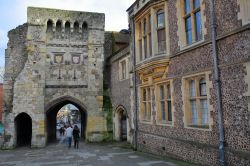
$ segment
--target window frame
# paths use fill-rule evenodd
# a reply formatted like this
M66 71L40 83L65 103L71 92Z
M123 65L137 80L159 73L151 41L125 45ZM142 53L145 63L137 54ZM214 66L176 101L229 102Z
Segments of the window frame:
M120 62L121 64L121 80L127 79L126 78L126 60L124 60Z
M165 54L167 50L166 41L167 36L166 35L166 12L165 14L164 8L163 8L164 9L160 8L158 9L157 9L155 14L156 16L156 31L157 41L156 39L157 45L157 53L160 54ZM159 27L158 17L162 14L163 14L163 19L164 21L163 26L161 26ZM159 34L162 30L164 35L164 40L160 40L159 35ZM160 46L162 45L165 48L162 50L160 50Z
M202 130L211 130L211 115L210 117L211 108L209 104L210 98L209 89L211 85L210 81L209 80L209 72L205 72L207 73L196 74L192 76L187 76L182 78L183 84L182 90L183 94L183 102L184 120L185 128L195 129ZM206 95L201 96L200 89L200 81L203 77L206 83ZM191 102L195 100L195 104L197 116L197 124L193 123L192 107ZM206 114L206 120L206 124L203 123L203 115L204 111L201 106L201 101L203 101L206 100ZM190 83L191 79L195 81L195 96L191 96L190 93Z
M168 81L161 82L156 84L156 90L157 88L156 95L156 119L157 125L169 126L173 126L174 121L173 112L173 98L172 81L170 80L166 80ZM162 117L163 112L161 103L164 102L165 111L165 120L163 120L163 115ZM161 98L161 88L163 85L164 98ZM170 111L171 111L171 119L169 116L169 111ZM169 92L168 89L168 85L169 87ZM169 101L170 103L170 107L169 106ZM171 96L168 96L169 95Z
M202 18L201 14L202 14L201 10L202 0L199 0L200 3L198 7L196 9L194 5L195 0L188 0L189 1L189 4L190 10L188 13L186 10L186 0L182 0L183 4L183 9L182 7L183 12L183 16L182 16L184 23L185 30L186 46L187 46L191 45L195 43L203 40L203 36L202 31L203 27L202 26ZM197 34L196 13L197 13L200 12L200 27L201 25L200 32L201 30L200 39ZM188 34L189 31L187 29L187 23L186 21L190 18L191 20L191 43L189 43Z
M137 60L136 64L140 64L149 59L153 59L158 57L160 56L164 56L169 57L170 55L170 38L169 29L167 29L169 22L167 19L168 17L168 3L167 1L163 1L149 6L148 6L144 9L137 15L135 17L135 42L136 60ZM144 49L144 45L142 44L142 51L140 51L140 44L145 42L139 42L140 38L141 40L139 29L142 33L143 29L144 28L139 28L139 23L143 22L144 18L148 19L147 20L147 25L148 23L147 29L148 33L147 34L147 51L146 58L144 58ZM161 16L160 14L159 24L162 23L160 27L158 29L157 26L157 11L158 11L161 10L163 14ZM158 43L158 39L157 30L159 30L161 43L159 45ZM142 52L143 56L141 58L140 56L140 52ZM163 28L164 31L160 32ZM160 48L159 50L158 48L158 44ZM163 23L164 20L164 25Z
M250 10L248 10L250 7L250 1L246 0L247 1L243 0L237 0L237 3L240 9L238 10L237 14L238 20L242 21L241 22L242 27L243 26L249 24L250 22Z
M147 40L148 32L148 25L147 21L148 23L147 18L146 16L143 20L143 38L142 36L143 40L142 38L143 42L143 47L144 55L144 59L147 59L148 57L148 38Z
M126 57L120 60L119 61L119 65L118 63L119 67L118 70L119 68L119 78L117 78L121 81L126 80L129 78L128 67L129 67L128 65L129 61L128 63L128 57Z
M151 86L143 86L145 87L140 87L140 114L139 118L140 116L140 121L144 123L152 123L152 116L153 118L152 111L152 105L153 99L152 101L153 95L153 87ZM144 91L146 91L146 96L144 96Z

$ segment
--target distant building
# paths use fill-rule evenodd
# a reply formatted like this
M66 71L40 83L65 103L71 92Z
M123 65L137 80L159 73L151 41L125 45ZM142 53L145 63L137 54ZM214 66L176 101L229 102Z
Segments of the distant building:
M113 116L113 138L117 141L127 141L132 143L133 139L134 130L133 121L133 112L131 112L131 103L130 99L132 91L131 83L132 79L130 57L130 50L129 46L130 36L128 30L123 30L119 32L106 32L105 35L106 47L104 47L107 52L111 50L110 55L106 54L107 57L105 62L106 62L105 70L108 72L106 80L108 80L108 85L110 94L110 98L112 103Z

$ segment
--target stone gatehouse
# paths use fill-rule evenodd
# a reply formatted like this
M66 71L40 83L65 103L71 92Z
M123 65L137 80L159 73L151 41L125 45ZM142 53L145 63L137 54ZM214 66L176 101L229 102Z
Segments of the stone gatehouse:
M73 104L81 111L81 131L82 137L89 141L102 141L107 130L106 123L102 107L103 105L103 62L104 58L103 54L104 32L105 15L100 13L95 13L38 8L29 7L27 17L28 19L26 23L12 30L8 34L9 40L5 58L6 70L4 84L4 89L5 93L4 100L5 105L4 116L4 125L5 129L4 146L6 148L16 147L20 144L26 143L30 143L32 147L43 147L48 143L56 139L56 115L60 108L66 104Z

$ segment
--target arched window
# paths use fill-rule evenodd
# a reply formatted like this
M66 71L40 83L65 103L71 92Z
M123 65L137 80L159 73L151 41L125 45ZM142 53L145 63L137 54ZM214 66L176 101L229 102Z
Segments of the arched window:
M82 28L83 32L87 31L88 29L88 25L85 21L82 25Z
M62 24L60 20L59 19L56 23L56 30L57 32L61 32L62 30Z
M191 77L193 78L187 78L187 82L184 83L184 85L188 91L186 91L187 94L189 90L189 96L186 96L184 100L186 113L185 116L187 124L187 126L191 127L204 128L209 128L209 117L208 102L206 86L206 79L205 75L200 75L202 76ZM189 84L188 86L186 85Z
M161 28L165 27L165 15L163 10L162 9L158 11L157 14L157 28Z
M206 87L206 82L204 78L202 78L202 80L201 78L199 82L200 96L207 96Z
M83 22L82 27L83 39L87 39L88 37L88 24L85 22Z
M196 80L190 80L189 85L189 91L190 97L195 97L196 95L195 81Z
M166 49L166 40L165 25L165 18L164 9L163 11L162 9L158 11L156 15L157 15L157 30L158 46L158 53L165 53Z
M74 24L74 32L77 33L79 32L79 23L76 21Z
M53 28L53 24L52 20L48 20L47 23L47 32L52 32Z
M65 32L66 34L70 33L70 22L68 20L65 24Z

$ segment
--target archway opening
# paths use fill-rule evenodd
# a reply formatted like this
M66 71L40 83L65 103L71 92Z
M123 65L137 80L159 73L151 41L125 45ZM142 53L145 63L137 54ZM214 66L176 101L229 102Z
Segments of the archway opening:
M77 103L67 99L67 100L60 99L60 100L52 103L56 103L50 107L47 111L46 113L47 129L47 143L51 143L56 142L61 139L65 135L60 135L60 128L66 127L67 125L71 125L73 128L75 124L79 127L80 131L80 139L85 141L86 133L87 115L86 111L81 105Z
M127 141L127 115L125 110L121 108L120 108L116 111L115 116L115 121L114 125L115 123L114 129L115 127L115 139L118 141Z
M76 124L80 130L81 132L81 116L80 112L78 108L71 104L68 104L64 106L58 111L56 118L57 121L56 126L56 139L59 141L65 138L65 131L67 127L67 126L71 126L73 128Z
M17 147L26 146L31 146L32 130L32 120L30 116L28 114L24 113L21 113L15 118L14 123L15 121L16 137L16 145Z

